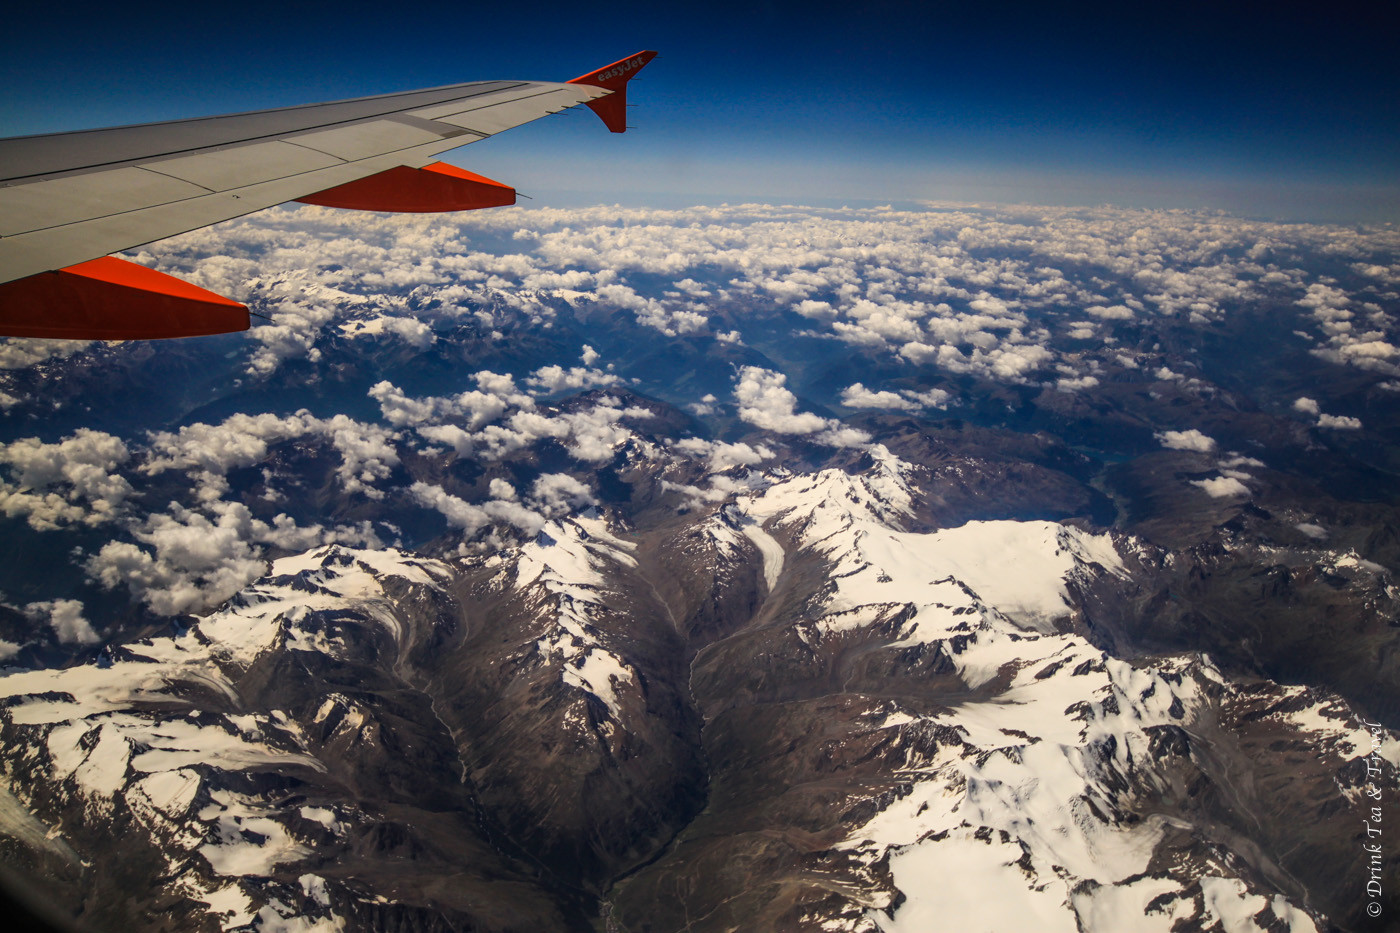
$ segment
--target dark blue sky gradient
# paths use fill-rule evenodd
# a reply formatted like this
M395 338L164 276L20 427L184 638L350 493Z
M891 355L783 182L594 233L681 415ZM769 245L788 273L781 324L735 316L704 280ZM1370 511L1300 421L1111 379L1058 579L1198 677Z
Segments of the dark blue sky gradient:
M489 78L565 79L645 47L662 52L635 85L634 133L613 138L587 113L561 115L454 153L451 159L515 185L546 203L608 200L660 204L757 198L803 201L950 199L1209 207L1299 219L1400 220L1400 12L1379 15L1350 2L1319 5L1304 14L1276 4L844 4L763 2L678 5L660 3L498 4L275 4L258 1L200 9L191 4L92 8L33 4L8 19L0 47L6 92L0 106L0 133L14 135L254 109Z

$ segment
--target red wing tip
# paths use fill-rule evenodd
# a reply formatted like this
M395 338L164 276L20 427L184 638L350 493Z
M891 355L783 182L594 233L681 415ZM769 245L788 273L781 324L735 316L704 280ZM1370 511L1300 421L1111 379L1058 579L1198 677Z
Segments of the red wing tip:
M616 90L623 86L643 67L659 54L654 50L644 50L624 58L584 75L571 79L568 83L591 85Z

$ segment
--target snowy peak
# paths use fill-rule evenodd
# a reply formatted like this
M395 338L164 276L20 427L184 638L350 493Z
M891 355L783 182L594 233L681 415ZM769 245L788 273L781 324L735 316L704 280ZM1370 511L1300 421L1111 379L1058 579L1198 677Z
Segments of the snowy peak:
M1097 535L1053 522L982 521L929 533L904 532L899 520L911 514L913 491L904 465L889 457L871 475L853 476L834 470L783 480L754 496L740 499L736 507L755 522L786 529L801 548L823 555L831 566L830 607L837 611L869 603L908 602L920 607L970 607L969 597L1030 629L1048 631L1070 611L1066 582L1103 573L1124 574L1124 564L1109 533Z
M909 479L915 468L889 455L875 458L875 466L864 473L853 475L838 469L828 469L812 474L780 477L760 493L737 499L742 511L762 521L771 519L792 529L800 545L811 546L850 526L872 524L898 529L912 512L915 490Z
M53 830L86 839L107 820L135 819L143 829L130 843L138 854L155 845L167 861L170 892L201 906L223 929L272 928L295 919L303 930L341 928L328 900L292 908L303 901L261 881L303 861L343 829L330 808L287 803L288 794L266 794L274 786L317 785L329 779L323 744L344 737L357 742L368 715L363 707L339 693L326 698L310 725L322 727L322 740L313 739L287 709L262 706L251 693L271 690L258 669L278 670L283 658L308 651L332 663L384 635L402 640L403 609L417 591L439 593L450 573L445 565L392 551L369 551L330 546L275 561L270 572L220 609L175 636L143 639L111 652L112 661L64 669L14 673L0 679L1 719L6 739L32 749L13 785L25 805L41 809L59 822ZM286 683L289 698L296 704L297 687Z
M537 584L554 595L569 595L581 598L605 582L605 569L611 564L636 565L630 553L635 546L616 537L610 532L605 521L594 514L549 521L533 540L517 549L513 584L517 589L524 590Z
M608 638L598 624L611 610L618 593L612 582L619 572L637 568L632 552L637 546L614 535L605 520L591 508L581 515L549 521L534 539L509 554L488 559L487 564L498 569L497 577L527 601L535 633L534 648L539 663L558 668L559 683L597 699L613 722L625 722L618 691L638 692L639 681L633 669L608 647Z

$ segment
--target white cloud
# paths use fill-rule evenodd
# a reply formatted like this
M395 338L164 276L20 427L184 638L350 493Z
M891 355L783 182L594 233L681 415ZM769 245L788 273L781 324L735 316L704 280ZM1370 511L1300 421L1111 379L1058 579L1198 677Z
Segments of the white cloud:
M525 382L542 393L553 394L569 390L575 390L619 384L621 380L618 376L595 368L573 367L567 370L557 364L537 369Z
M499 417L512 408L533 409L534 399L517 388L511 376L482 370L472 376L480 388L447 397L412 398L387 380L375 384L367 393L379 403L383 419L396 427L405 427L456 418L466 418L468 429L474 430Z
M150 547L150 551L129 542L110 542L84 564L88 577L108 589L125 586L159 615L175 615L199 611L219 604L264 573L265 565L247 539L246 516L230 508L214 519L173 504L170 513L151 514L133 534L137 541Z
M818 320L831 320L837 316L837 311L827 302L808 299L800 302L794 306L793 310L806 317Z
M342 457L337 473L344 491L381 499L384 493L370 485L387 477L400 460L392 443L394 432L382 427L362 423L343 415L321 420L302 410L284 418L268 413L256 415L237 414L216 425L197 423L183 427L177 432L154 432L149 436L150 453L141 470L151 476L173 468L187 471L202 485L201 499L217 500L227 488L222 477L232 469L251 466L268 459L271 444L311 435L328 441ZM383 387L393 391L393 386L383 382L371 390L371 394ZM390 408L403 399L390 398Z
M936 388L920 392L916 391L902 390L901 394L925 407L930 408L946 409L951 398L950 393L945 390Z
M24 607L25 614L36 621L46 621L52 628L60 643L89 645L98 643L101 639L83 615L84 606L80 601L72 599L60 599L51 601L31 602Z
M530 499L547 514L554 515L597 503L589 487L570 475L561 473L540 475L531 486Z
M275 311L269 316L271 323L250 328L248 335L260 344L252 353L247 364L247 371L253 375L268 377L286 360L305 357L312 362L320 361L321 353L314 345L325 328L337 315L336 308L329 305L299 304L288 300L280 303Z
M673 283L674 287L680 291L692 297L701 298L706 297L710 297L714 294L701 283L691 278L686 278Z
M1171 449L1194 451L1208 453L1216 449L1216 442L1195 428L1181 431L1172 431L1158 432L1155 436L1162 446Z
M447 492L439 486L416 481L408 491L416 502L443 515L451 526L461 529L470 537L482 529L499 523L511 526L527 534L534 534L544 527L545 517L514 500L513 489L511 498L492 498L480 504L472 504Z
M0 463L9 467L14 482L0 482L0 511L11 517L24 517L29 525L36 530L53 530L71 523L99 524L116 518L133 490L128 480L114 471L131 457L123 440L103 432L83 428L56 443L45 443L36 438L23 438L0 447Z
M717 409L717 398L712 394L706 393L699 402L691 403L686 406L690 411L698 416L703 416L713 414Z
M1213 498L1226 498L1250 495L1248 487L1236 477L1222 476L1204 480L1192 481L1190 484L1202 489Z
M1312 398L1304 397L1299 397L1293 402L1292 407L1295 411L1316 416L1320 414L1320 407L1318 402Z
M148 436L149 452L141 470L148 475L156 475L170 469L176 469L222 475L235 468L250 466L267 459L270 444L312 433L319 425L319 421L303 411L291 416L281 417L269 413L254 415L236 414L216 425L196 423L182 427L176 432L153 432Z
M23 369L51 359L63 359L87 350L94 342L73 340L26 338L0 338L0 370L14 370Z
M425 424L416 428L417 433L429 441L453 448L459 456L496 460L506 457L540 440L551 438L557 440L571 456L589 463L600 463L611 459L617 447L633 434L621 421L625 419L644 419L655 417L650 410L639 407L623 407L616 398L605 395L592 408L554 414L534 408L534 400L528 399L530 407L515 411L498 423L487 424L478 430L470 430L454 424ZM435 408L432 417L439 417L447 409ZM475 427L481 419L474 417L468 427ZM493 388L503 388L498 382Z
M689 456L708 458L707 470L721 472L737 466L755 466L764 461L776 456L775 452L761 444L754 446L744 443L730 443L719 441L708 441L697 438L687 438L676 442L672 447Z
M371 485L389 477L394 466L400 463L399 455L391 442L393 435L388 429L362 423L343 415L337 415L321 424L321 429L343 458L336 472L345 493L359 493L373 499L382 499L385 493Z
M586 325L610 306L628 308L642 324L669 334L763 335L772 322L802 314L806 335L868 346L888 365L923 365L1000 382L1082 390L1104 375L1091 364L1116 360L1190 387L1201 383L1173 372L1149 346L1117 353L1067 343L1066 338L1109 333L1121 323L1171 316L1174 326L1210 322L1252 298L1298 302L1286 327L1307 327L1320 356L1346 365L1400 374L1394 316L1378 291L1395 277L1389 261L1348 231L1305 225L1279 225L1178 212L1044 209L1035 215L943 205L937 211L829 210L741 205L676 211L597 208L451 216L378 216L306 208L237 221L163 243L162 262L179 264L192 280L272 309L275 321L249 334L250 368L267 373L294 356L315 363L321 349L378 334L426 346L434 332L464 327L481 339L575 315ZM550 437L585 463L604 463L630 434L615 411L561 412L536 404L506 376L478 374L477 391L417 399L387 382L374 387L386 425L452 447L460 456L499 457ZM287 418L256 416L154 435L146 473L178 468L189 472L206 504L225 496L229 469L263 461L278 442L309 435L338 449L344 488L380 496L397 463L397 433L301 414ZM859 443L859 432L799 407L782 374L751 367L758 375L735 386L741 416L748 424L825 443ZM68 480L21 491L14 468L6 509L50 526L98 518L100 509ZM527 387L548 392L590 387L611 380L590 345L575 366L541 367ZM906 410L949 403L946 391L878 391L856 383L842 395L848 406ZM1324 249L1367 283L1340 282L1269 259ZM1210 451L1210 439L1191 431L1163 433L1168 448ZM121 466L103 471L116 495L97 498L121 514ZM719 401L709 396L687 406L698 414L715 414ZM287 543L310 536L306 529L272 527ZM1318 426L1352 428L1356 419L1328 415ZM498 240L509 244L495 255L471 244Z
M833 420L828 428L811 438L818 443L835 447L858 447L868 443L871 439L871 435L864 431L844 425L839 422Z
M1060 377L1056 382L1056 390L1064 392L1071 392L1087 388L1092 388L1097 386L1101 383L1097 377L1090 375L1069 377Z
M1327 429L1356 430L1362 428L1362 421L1356 417L1332 415L1323 413L1318 416L1318 427Z
M652 418L653 413L647 409L636 407L625 408L600 404L591 410L562 414L555 419L565 427L563 442L566 450L577 459L594 463L605 462L613 457L616 448L631 436L631 431L619 422L624 418Z
M384 546L367 522L325 530L320 524L301 529L287 515L278 515L271 524L255 519L242 503L217 501L205 504L209 515L172 502L167 513L153 513L129 530L136 542L110 541L83 563L88 578L109 590L124 586L156 614L168 616L201 611L218 605L266 572L261 544L295 552L333 541L370 547Z
M762 429L785 434L811 434L822 430L828 426L828 420L813 413L796 413L797 398L785 387L787 377L783 374L753 366L745 366L740 371L734 393L739 406L739 415L741 419Z
M1343 258L1372 292L1395 281L1394 269L1365 236L1320 226L1275 224L1185 212L1038 208L1035 220L998 210L939 205L937 210L832 210L748 204L674 211L607 208L518 210L498 215L366 215L309 207L248 218L163 242L160 261L199 284L274 308L274 323L254 330L253 371L268 370L292 355L314 359L317 337L331 320L354 334L411 326L385 322L481 314L544 323L557 312L541 300L554 295L583 310L595 303L630 309L641 323L672 335L702 331L714 309L741 295L750 315L796 310L826 334L871 347L895 340L905 359L929 359L928 348L949 345L948 362L989 378L1015 382L1029 377L1025 367L991 352L1029 344L1048 351L1037 367L1061 359L1049 332L1087 334L1082 317L1108 323L1162 316L1203 324L1252 299L1291 296L1323 336L1317 355L1347 365L1400 374L1392 316L1335 281L1271 263L1273 255L1322 251ZM516 252L472 250L470 243L501 236ZM1037 336L1028 313L1061 326ZM633 276L662 276L665 284L642 286Z
M843 389L841 394L842 404L851 408L863 408L909 410L918 410L921 406L918 402L905 397L896 392L884 391L870 391L862 383L858 382Z
M438 398L415 399L408 396L400 389L387 380L372 385L367 394L379 404L382 418L397 428L422 423L441 416L447 400Z
M1123 305L1113 305L1109 306L1095 305L1084 309L1086 313L1104 320L1132 320L1136 315L1133 310Z
M745 366L739 372L734 394L738 403L739 415L742 420L762 429L782 434L808 435L816 443L837 447L857 446L870 440L867 433L846 426L836 419L827 419L810 412L796 413L796 396L785 388L786 375L754 366Z
M1264 462L1255 458L1250 457L1231 452L1231 455L1226 459L1219 461L1218 466L1223 469L1244 467L1261 468L1267 466Z

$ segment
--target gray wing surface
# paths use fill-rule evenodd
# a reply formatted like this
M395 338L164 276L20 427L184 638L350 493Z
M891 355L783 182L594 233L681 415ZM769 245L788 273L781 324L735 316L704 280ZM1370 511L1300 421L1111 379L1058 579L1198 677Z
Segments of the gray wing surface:
M422 167L440 153L612 93L603 87L576 83L489 81L321 104L171 122L0 140L0 283L83 262L273 206L401 166Z

